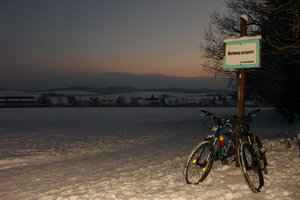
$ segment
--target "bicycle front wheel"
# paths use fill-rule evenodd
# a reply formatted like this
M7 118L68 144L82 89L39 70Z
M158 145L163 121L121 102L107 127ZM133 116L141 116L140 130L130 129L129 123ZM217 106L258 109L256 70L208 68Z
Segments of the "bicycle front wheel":
M263 176L261 168L258 162L259 162L257 157L252 146L248 143L244 142L242 142L239 147L239 151L238 153L240 165L246 181L248 185L253 192L260 192L260 190L264 184Z
M198 183L203 181L207 176L212 166L214 158L214 152L212 143L208 141L203 141L196 146L190 154L185 164L184 171L184 179L187 184L198 184Z

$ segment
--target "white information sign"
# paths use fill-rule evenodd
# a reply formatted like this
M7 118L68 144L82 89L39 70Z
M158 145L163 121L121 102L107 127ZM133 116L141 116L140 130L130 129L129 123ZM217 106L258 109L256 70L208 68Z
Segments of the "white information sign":
M236 39L227 39L224 41L225 45L225 56L223 60L223 68L253 68L260 67L260 46L261 36L256 36L254 37L243 37Z

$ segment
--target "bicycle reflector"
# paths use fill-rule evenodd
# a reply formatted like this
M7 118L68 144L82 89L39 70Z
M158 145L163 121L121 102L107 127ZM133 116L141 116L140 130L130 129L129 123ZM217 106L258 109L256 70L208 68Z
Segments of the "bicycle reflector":
M225 145L224 137L222 136L220 136L220 141L222 149Z
M214 126L213 125L212 132L215 131L216 127Z

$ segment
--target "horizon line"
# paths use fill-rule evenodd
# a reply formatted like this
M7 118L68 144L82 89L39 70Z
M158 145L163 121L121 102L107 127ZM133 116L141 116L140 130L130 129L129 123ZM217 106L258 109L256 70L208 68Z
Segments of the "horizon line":
M123 72L113 71L111 72L106 72L98 73L98 75L109 74L119 74L136 75L142 75L140 76L147 75L157 75L170 77L187 78L197 78L201 77L206 78L213 78L217 76L213 75L174 75L162 73L139 73Z

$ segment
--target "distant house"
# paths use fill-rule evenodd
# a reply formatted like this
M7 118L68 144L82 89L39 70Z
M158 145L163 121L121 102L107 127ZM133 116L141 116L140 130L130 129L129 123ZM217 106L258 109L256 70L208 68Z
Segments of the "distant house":
M174 106L178 104L177 99L175 98L166 98L165 101L166 105L169 106Z
M224 101L222 99L218 99L214 101L214 104L217 106L224 106Z
M91 102L91 98L88 96L76 96L74 97L76 102L77 106L81 106L85 107L89 106Z
M138 98L134 101L136 101L136 105L139 106L148 106L149 104L149 103L146 99L140 98Z
M199 104L202 106L213 106L214 104L213 100L212 99L207 97L208 98L203 98L199 100Z
M35 93L29 93L27 92L10 90L0 89L0 106L3 107L14 107L33 106L37 106L37 102L38 100L39 94Z
M69 104L69 102L68 97L47 97L47 101L49 105L56 106L68 106Z
M187 97L181 97L176 99L178 100L176 101L179 106L197 106L199 104L199 100L197 98Z
M116 100L112 99L100 99L100 106L110 107L115 106L116 106L117 103Z
M151 97L145 100L149 101L148 102L148 105L151 106L162 106L162 102L160 98L155 98L154 95L151 95Z
M121 106L128 106L132 105L132 101L130 96L128 95L122 95L117 99L117 103Z
M9 106L7 107L13 106L11 107L20 106L32 106L37 105L37 101L36 97L32 96L0 96L0 106L5 107Z

